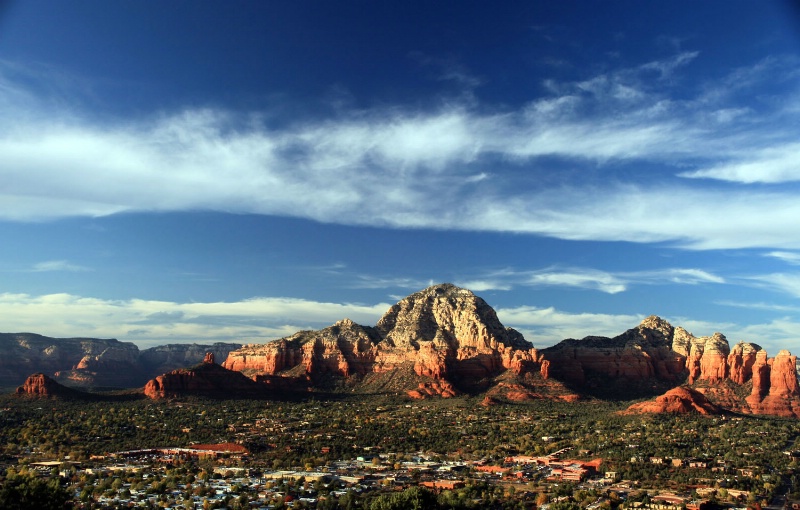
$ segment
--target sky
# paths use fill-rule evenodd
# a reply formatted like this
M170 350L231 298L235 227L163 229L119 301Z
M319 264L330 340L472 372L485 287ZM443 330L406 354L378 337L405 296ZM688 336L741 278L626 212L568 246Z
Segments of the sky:
M227 341L258 344L305 329L319 329L346 317L370 326L397 300L435 283L450 282L473 291L496 310L499 318L539 348L586 335L616 336L654 313L700 337L722 331L731 343L753 341L775 355L781 348L800 354L800 11L791 1L435 1L170 1L0 1L0 332L35 332L49 336L115 338L145 347L167 343Z

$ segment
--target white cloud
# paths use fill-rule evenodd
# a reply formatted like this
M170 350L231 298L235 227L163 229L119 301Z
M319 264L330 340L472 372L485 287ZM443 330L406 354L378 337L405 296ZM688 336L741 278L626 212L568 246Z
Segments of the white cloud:
M548 270L544 271L530 273L527 278L521 284L531 286L561 286L596 289L606 293L613 294L625 291L626 287L625 283L613 275L600 271L588 270L555 271Z
M800 273L774 273L770 274L760 275L749 277L748 279L755 282L759 285L788 294L792 296L800 298Z
M787 250L800 248L799 204L792 189L737 189L696 186L694 179L642 180L640 185L614 178L583 182L535 181L537 173L553 174L540 159L549 155L594 169L620 161L664 164L698 169L684 171L683 176L729 177L744 182L777 182L797 177L791 160L797 132L767 121L775 111L757 111L722 101L730 98L709 94L682 102L669 99L669 78L698 55L689 51L670 59L569 83L550 83L553 94L512 112L451 102L434 111L420 112L394 106L344 113L339 118L301 122L277 130L221 110L197 109L134 121L97 121L78 110L52 104L16 84L8 75L8 64L0 62L0 102L6 111L0 122L0 220L26 221L75 216L102 216L121 212L207 210L291 216L344 224L388 227L476 230L528 233L577 240L667 242L694 249L765 247ZM721 112L735 112L739 120L730 129L720 128ZM589 278L608 292L621 289L618 283ZM786 111L782 118L792 121L798 113Z
M583 338L587 336L604 336L613 337L637 325L644 319L644 315L621 315L589 313L572 313L560 311L552 307L542 308L527 306L511 308L497 308L498 317L504 325L517 329L538 348L548 347L557 343L566 338Z
M91 271L89 268L71 263L65 260L53 260L51 261L46 261L35 264L30 271L37 272L64 271L73 272Z
M388 310L390 304L362 305L343 303L329 303L287 298L254 298L237 302L183 303L134 299L126 300L108 300L64 294L36 295L0 293L0 331L13 332L28 331L55 337L102 337L134 342L143 347L166 343L228 341L241 343L262 342L292 334L300 330L321 328L347 317L358 323L372 325Z
M692 285L703 283L714 283L721 284L725 283L725 279L719 276L700 269L680 268L669 268L660 270L637 272L639 273L624 273L629 277L631 282L655 284L667 282Z
M540 270L524 271L509 269L494 271L457 282L458 285L476 291L499 290L510 290L515 287L525 286L536 287L569 287L596 290L610 294L614 294L626 291L631 285L651 285L669 283L692 285L707 283L725 284L724 278L704 270L689 268L668 268L636 272L609 272L588 268L564 268L552 267Z
M755 183L778 183L796 181L800 181L800 143L788 143L762 149L754 153L748 153L741 158L693 171L681 173L681 176L689 178L702 178L713 179L750 184Z
M776 258L790 264L795 265L800 265L800 253L794 252L776 251L772 251L764 255L771 257Z

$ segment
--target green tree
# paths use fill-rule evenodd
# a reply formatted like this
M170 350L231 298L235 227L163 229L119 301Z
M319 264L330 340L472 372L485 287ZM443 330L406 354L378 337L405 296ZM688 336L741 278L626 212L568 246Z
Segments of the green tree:
M61 487L58 479L54 478L48 481L31 475L26 476L15 476L6 480L0 488L0 508L11 510L59 510L67 508L67 503L71 498L70 492Z

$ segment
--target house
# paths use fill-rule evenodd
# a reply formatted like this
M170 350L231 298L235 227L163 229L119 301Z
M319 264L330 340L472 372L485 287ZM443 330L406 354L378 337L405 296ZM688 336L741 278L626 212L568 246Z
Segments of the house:
M467 485L463 481L449 480L435 480L433 481L424 481L420 483L420 485L429 488L437 490L450 490L463 488Z

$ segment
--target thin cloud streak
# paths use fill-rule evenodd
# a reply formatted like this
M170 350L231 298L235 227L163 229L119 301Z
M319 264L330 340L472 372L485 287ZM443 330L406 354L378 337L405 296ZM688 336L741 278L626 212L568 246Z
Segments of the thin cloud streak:
M771 274L759 275L746 278L749 280L755 282L755 285L766 287L795 297L800 299L800 273L773 273Z
M749 154L744 158L698 170L679 174L682 177L698 179L712 179L749 184L758 183L780 183L800 181L800 164L797 157L800 152L800 144L792 143L773 147L764 148L755 154Z
M724 278L704 270L689 268L669 268L636 272L618 272L614 273L588 268L565 268L552 267L539 270L521 271L510 269L490 272L484 275L458 282L459 285L476 291L497 290L509 290L515 287L567 287L601 291L608 294L616 294L627 290L633 285L655 285L669 283L692 285L712 283L717 284L727 283Z
M46 261L35 264L30 270L32 272L49 272L56 271L79 272L91 271L91 269L86 267L70 263L69 261L63 260L54 260L50 261Z
M772 257L793 265L800 265L800 253L792 252L776 251L765 254L765 256Z

